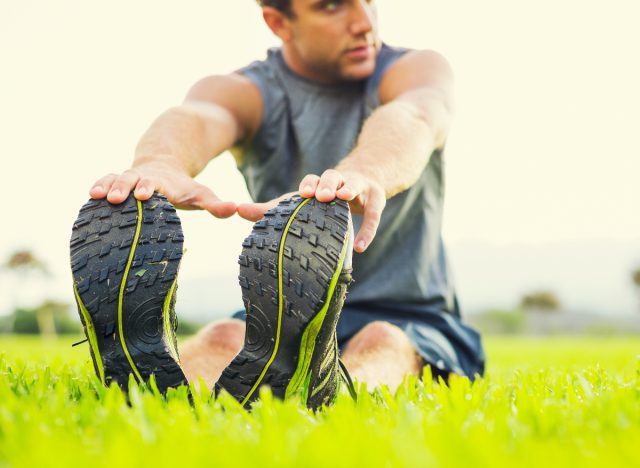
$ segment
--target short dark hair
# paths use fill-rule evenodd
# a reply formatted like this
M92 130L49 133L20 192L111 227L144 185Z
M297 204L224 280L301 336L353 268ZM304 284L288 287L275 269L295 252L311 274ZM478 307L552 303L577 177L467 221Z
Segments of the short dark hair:
M282 12L288 16L293 16L293 12L291 4L292 0L256 0L261 7L264 6L272 7Z

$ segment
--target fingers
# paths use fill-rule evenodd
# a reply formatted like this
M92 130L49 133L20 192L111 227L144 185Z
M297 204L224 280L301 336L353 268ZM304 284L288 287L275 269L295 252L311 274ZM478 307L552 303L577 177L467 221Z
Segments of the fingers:
M112 185L107 195L107 199L110 203L117 204L122 203L128 196L131 191L136 185L141 177L139 175L135 170L129 169L118 176Z
M325 202L329 202L336 198L336 197L347 201L351 201L365 190L365 183L361 176L345 175L338 171L330 169L323 173L321 177L311 174L304 177L299 186L300 195L306 198L315 197L320 201Z
M237 211L240 216L245 219L253 222L257 221L263 217L265 212L274 207L277 206L278 202L274 200L268 202L262 203L246 203L238 205L238 209Z
M205 210L219 218L227 218L235 214L237 210L237 205L233 202L229 202L220 200L211 189L201 184L195 183L197 186L194 194L190 199L188 208L197 208Z
M330 168L323 173L320 179L316 190L315 197L322 202L329 202L335 199L337 190L343 186L344 179L341 173Z
M342 187L336 192L336 196L341 199L347 201L352 201L365 190L365 182L363 178L359 177L345 177L345 181Z
M233 215L237 212L237 203L230 201L220 201L210 205L207 209L210 213L219 218L227 218Z
M160 191L159 183L155 179L151 177L146 176L140 178L135 188L134 193L135 197L141 201L148 200L153 194L156 190Z
M354 243L354 251L361 253L367 249L375 236L386 201L385 193L381 187L357 173L344 173L330 169L323 173L321 177L311 174L304 177L300 184L300 194L305 197L314 197L322 202L332 202L336 197L350 202L353 212L363 212L363 221ZM266 211L277 203L270 202L266 204L248 204L239 206L238 212L243 218L254 221L260 219Z
M376 234L382 212L386 203L385 195L382 189L378 186L371 186L368 192L364 206L363 221L354 243L354 250L359 253L364 252L371 243Z
M123 203L133 189L136 198L142 201L150 199L156 191L165 195L176 207L186 209L205 209L218 218L227 218L236 213L237 207L235 203L222 201L207 187L194 181L190 178L180 178L168 180L160 174L141 176L136 170L130 169L119 175L110 174L98 180L90 190L90 196L95 199L107 197L108 202L115 204Z
M262 203L247 203L238 205L237 213L243 218L253 222L257 221L263 217L266 211L277 206L279 202L290 197L296 193L294 192L290 192L270 201Z
M299 191L301 196L306 198L310 198L314 196L319 182L320 181L320 177L314 174L310 174L305 176L301 182L299 187Z
M104 198L110 190L113 183L118 177L116 174L109 174L103 177L96 181L90 190L90 194L91 198L98 199Z
M135 187L135 194L137 199L146 200L150 198L155 190L157 185L154 180L148 177L141 178L134 170L129 170L119 175L113 173L103 177L97 181L90 190L90 196L95 199L100 199L106 196L109 202L116 204L120 203L127 198L131 190Z

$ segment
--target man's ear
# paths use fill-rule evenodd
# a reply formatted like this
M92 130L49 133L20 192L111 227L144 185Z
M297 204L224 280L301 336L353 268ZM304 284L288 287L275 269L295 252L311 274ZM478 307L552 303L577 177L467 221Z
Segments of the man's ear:
M290 22L290 18L278 9L266 6L262 8L263 18L270 30L284 42L288 42L292 38L292 34Z

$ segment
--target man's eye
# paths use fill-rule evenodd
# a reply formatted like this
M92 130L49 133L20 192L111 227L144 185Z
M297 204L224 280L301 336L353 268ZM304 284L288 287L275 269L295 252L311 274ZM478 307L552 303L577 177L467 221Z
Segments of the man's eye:
M340 2L336 1L330 1L323 4L323 9L330 12L335 11L338 7Z

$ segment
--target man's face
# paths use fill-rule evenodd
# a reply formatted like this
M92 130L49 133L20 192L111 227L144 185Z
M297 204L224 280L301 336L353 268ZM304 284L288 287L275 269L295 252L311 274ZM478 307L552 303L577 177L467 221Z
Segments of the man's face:
M284 46L290 49L289 57L296 69L312 79L329 82L362 80L374 72L376 56L380 46L377 28L377 15L373 0L291 0L294 16L288 20L291 36Z

